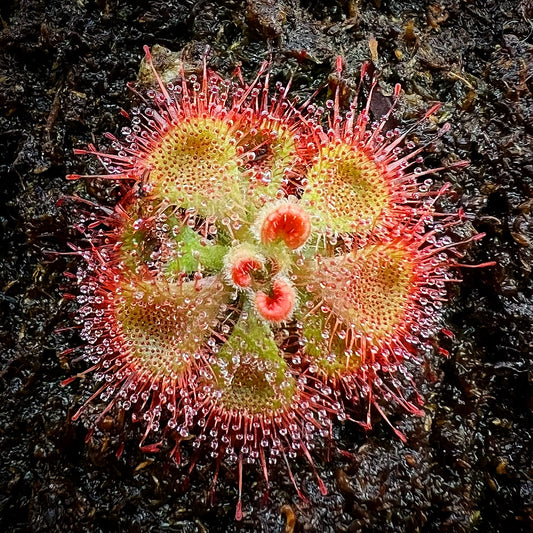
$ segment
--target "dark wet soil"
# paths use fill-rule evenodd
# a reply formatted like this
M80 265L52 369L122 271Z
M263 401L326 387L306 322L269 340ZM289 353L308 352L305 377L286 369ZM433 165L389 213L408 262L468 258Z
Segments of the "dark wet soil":
M0 9L0 290L0 530L8 532L329 532L513 532L533 530L532 386L533 148L533 3L529 1L287 0L209 1L3 0ZM72 154L72 149L94 141L101 146L105 131L117 132L125 123L118 110L131 107L135 99L124 83L136 79L144 44L166 46L194 66L209 46L210 65L226 75L240 62L247 80L271 53L275 79L294 78L294 94L308 95L328 78L338 54L345 56L347 85L355 82L362 62L371 58L380 74L383 94L399 81L405 90L404 115L408 119L437 100L444 104L439 116L453 124L453 131L439 142L428 162L469 158L469 168L443 177L453 182L454 198L471 216L471 225L488 236L469 250L468 263L497 260L496 268L463 271L463 282L453 292L446 325L455 333L455 340L439 339L452 354L447 360L435 357L420 374L427 413L422 419L399 413L393 420L409 439L404 446L381 421L369 434L350 424L335 428L336 447L317 453L316 464L330 494L321 496L304 461L293 468L310 502L298 499L284 470L272 471L272 487L265 502L261 472L250 470L245 474L244 520L234 522L237 487L233 471L222 471L214 505L208 502L212 466L205 462L184 484L186 469L168 463L163 454L141 454L135 428L126 429L126 447L121 460L114 457L118 437L112 427L86 446L84 425L69 420L89 382L62 388L59 382L85 366L59 354L80 342L73 333L56 332L72 323L73 303L62 299L63 271L74 268L72 257L49 254L64 250L75 236L68 206L56 206L60 197L77 192L112 204L114 192L100 185L66 182L65 173L96 171L96 165Z

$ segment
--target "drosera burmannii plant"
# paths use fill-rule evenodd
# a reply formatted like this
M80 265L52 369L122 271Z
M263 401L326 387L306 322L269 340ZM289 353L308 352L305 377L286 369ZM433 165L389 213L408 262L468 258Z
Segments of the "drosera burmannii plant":
M440 214L435 205L450 185L434 188L429 176L443 168L422 170L423 150L410 140L411 134L440 109L436 104L408 130L387 128L400 96L400 85L395 88L389 112L371 122L371 104L377 81L371 79L365 107L360 108L359 95L367 77L364 64L359 85L348 111L341 110L338 87L325 109L309 101L299 105L289 99L289 85L271 87L268 62L263 64L253 83L223 78L203 66L203 72L164 84L145 46L145 59L157 85L146 93L145 103L131 112L131 125L123 130L120 140L108 134L113 150L106 154L92 145L75 153L97 157L105 171L97 176L69 175L69 179L105 179L120 184L122 195L114 209L80 200L73 216L83 213L85 222L76 221L83 238L71 248L84 260L75 275L83 357L88 365L83 374L92 374L99 385L73 418L78 419L90 401L102 400L106 405L92 424L87 439L108 413L121 409L143 425L142 449L155 452L169 439L175 443L172 454L179 461L182 440L193 441L192 465L202 453L213 457L213 487L223 461L238 469L239 491L236 518L242 518L241 496L244 464L258 464L268 485L269 465L283 463L300 496L304 497L291 470L291 460L299 454L307 459L324 494L326 489L314 466L313 448L331 438L333 424L350 418L370 429L373 409L385 418L398 407L419 415L423 404L405 362L423 358L440 326L441 310L466 243L483 237L480 233L457 243L448 230L463 222L463 212ZM354 407L368 411L361 421L355 418ZM463 168L465 160L445 167ZM337 75L341 76L342 60L337 59ZM406 437L390 424L395 434L404 441ZM437 135L445 134L450 125L444 124Z

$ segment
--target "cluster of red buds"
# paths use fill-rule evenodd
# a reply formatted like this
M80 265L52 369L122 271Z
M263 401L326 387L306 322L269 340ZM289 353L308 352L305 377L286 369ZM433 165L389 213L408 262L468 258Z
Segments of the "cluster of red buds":
M410 137L419 125L433 118L438 106L432 107L416 124L404 131L387 128L401 92L396 85L388 113L371 121L371 104L377 81L369 81L366 105L361 111L356 95L347 111L341 112L339 88L324 108L310 102L299 105L288 98L289 86L271 85L268 62L249 85L239 75L229 81L203 67L203 73L165 84L154 66L149 49L145 47L146 60L158 87L147 92L144 105L132 111L131 126L123 129L121 140L107 134L114 150L106 154L91 146L75 153L97 156L106 173L93 177L119 183L124 194L113 210L85 201L90 216L79 226L88 245L73 247L85 262L76 275L79 307L77 313L88 370L101 384L87 402L100 398L108 403L92 427L113 409L121 409L145 427L142 448L155 452L170 437L176 442L172 454L179 460L182 440L214 459L216 480L221 463L235 464L239 474L237 518L241 518L242 465L258 463L268 484L269 466L282 461L300 494L290 466L291 458L302 454L314 470L312 448L330 436L333 421L354 418L355 406L368 412L359 423L369 429L373 409L387 421L387 412L399 406L412 413L421 413L421 401L406 362L418 359L439 327L439 318L463 243L452 239L448 228L461 223L462 213L440 214L434 204L449 186L435 190L428 176L442 169L423 170L422 147L415 146ZM364 66L357 94L367 79ZM341 75L342 61L337 60L337 75ZM465 166L459 161L445 168ZM437 135L450 129L446 123ZM72 418L78 418L87 404Z

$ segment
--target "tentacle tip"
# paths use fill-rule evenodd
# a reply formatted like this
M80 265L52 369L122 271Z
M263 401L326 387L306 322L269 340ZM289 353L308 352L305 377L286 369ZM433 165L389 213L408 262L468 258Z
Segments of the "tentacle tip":
M140 446L140 450L144 453L154 453L159 452L161 448L162 442L157 442L159 443L156 443Z
M124 442L121 442L118 449L117 448L116 455L117 459L120 459L124 451L125 446Z
M343 68L343 62L344 64L343 57L340 55L339 54L336 58L336 71L338 74L339 76L342 72Z
M470 161L468 160L462 160L455 162L449 167L454 168L464 168L470 165Z
M425 113L424 118L428 118L436 113L442 106L443 105L439 102L434 105ZM445 131L446 124L445 124L441 130L442 131L440 132Z
M404 433L395 428L393 428L394 434L403 442L401 443L407 444L407 438Z
M67 386L76 380L78 376L76 375L74 376L72 376L61 381L61 386L63 387Z

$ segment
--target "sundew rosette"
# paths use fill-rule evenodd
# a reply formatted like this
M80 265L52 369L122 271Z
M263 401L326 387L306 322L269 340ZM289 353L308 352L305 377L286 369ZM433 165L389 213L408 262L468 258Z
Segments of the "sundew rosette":
M388 113L371 121L372 97L378 82L372 81L366 106L359 112L358 98L365 76L365 67L349 112L340 111L338 88L325 110L310 102L298 106L287 96L290 83L272 88L267 62L249 86L239 77L228 81L204 67L201 73L164 84L146 47L146 62L158 87L147 92L145 104L134 110L120 140L109 134L115 152L105 153L92 146L76 152L98 157L107 172L90 178L113 180L121 185L122 197L113 210L84 200L74 212L86 221L76 221L86 243L72 246L85 262L74 277L78 285L78 318L87 368L101 383L87 401L107 401L92 427L119 408L144 426L142 449L156 452L169 438L174 441L172 455L179 461L184 440L189 443L191 468L205 454L214 459L214 486L223 461L239 470L237 518L241 518L243 466L256 463L268 484L270 467L281 463L302 497L290 463L298 454L308 461L324 494L327 488L314 469L313 449L332 436L332 423L354 416L354 406L366 406L367 416L359 422L370 429L372 408L384 417L398 405L415 415L421 412L421 402L404 362L421 356L438 328L447 283L456 281L455 270L466 243L481 236L454 241L448 234L463 219L462 213L440 214L435 204L448 188L433 189L426 175L441 169L422 170L422 149L410 144L410 133L436 113L438 106L432 107L419 122L404 131L386 129L401 92L396 86Z

